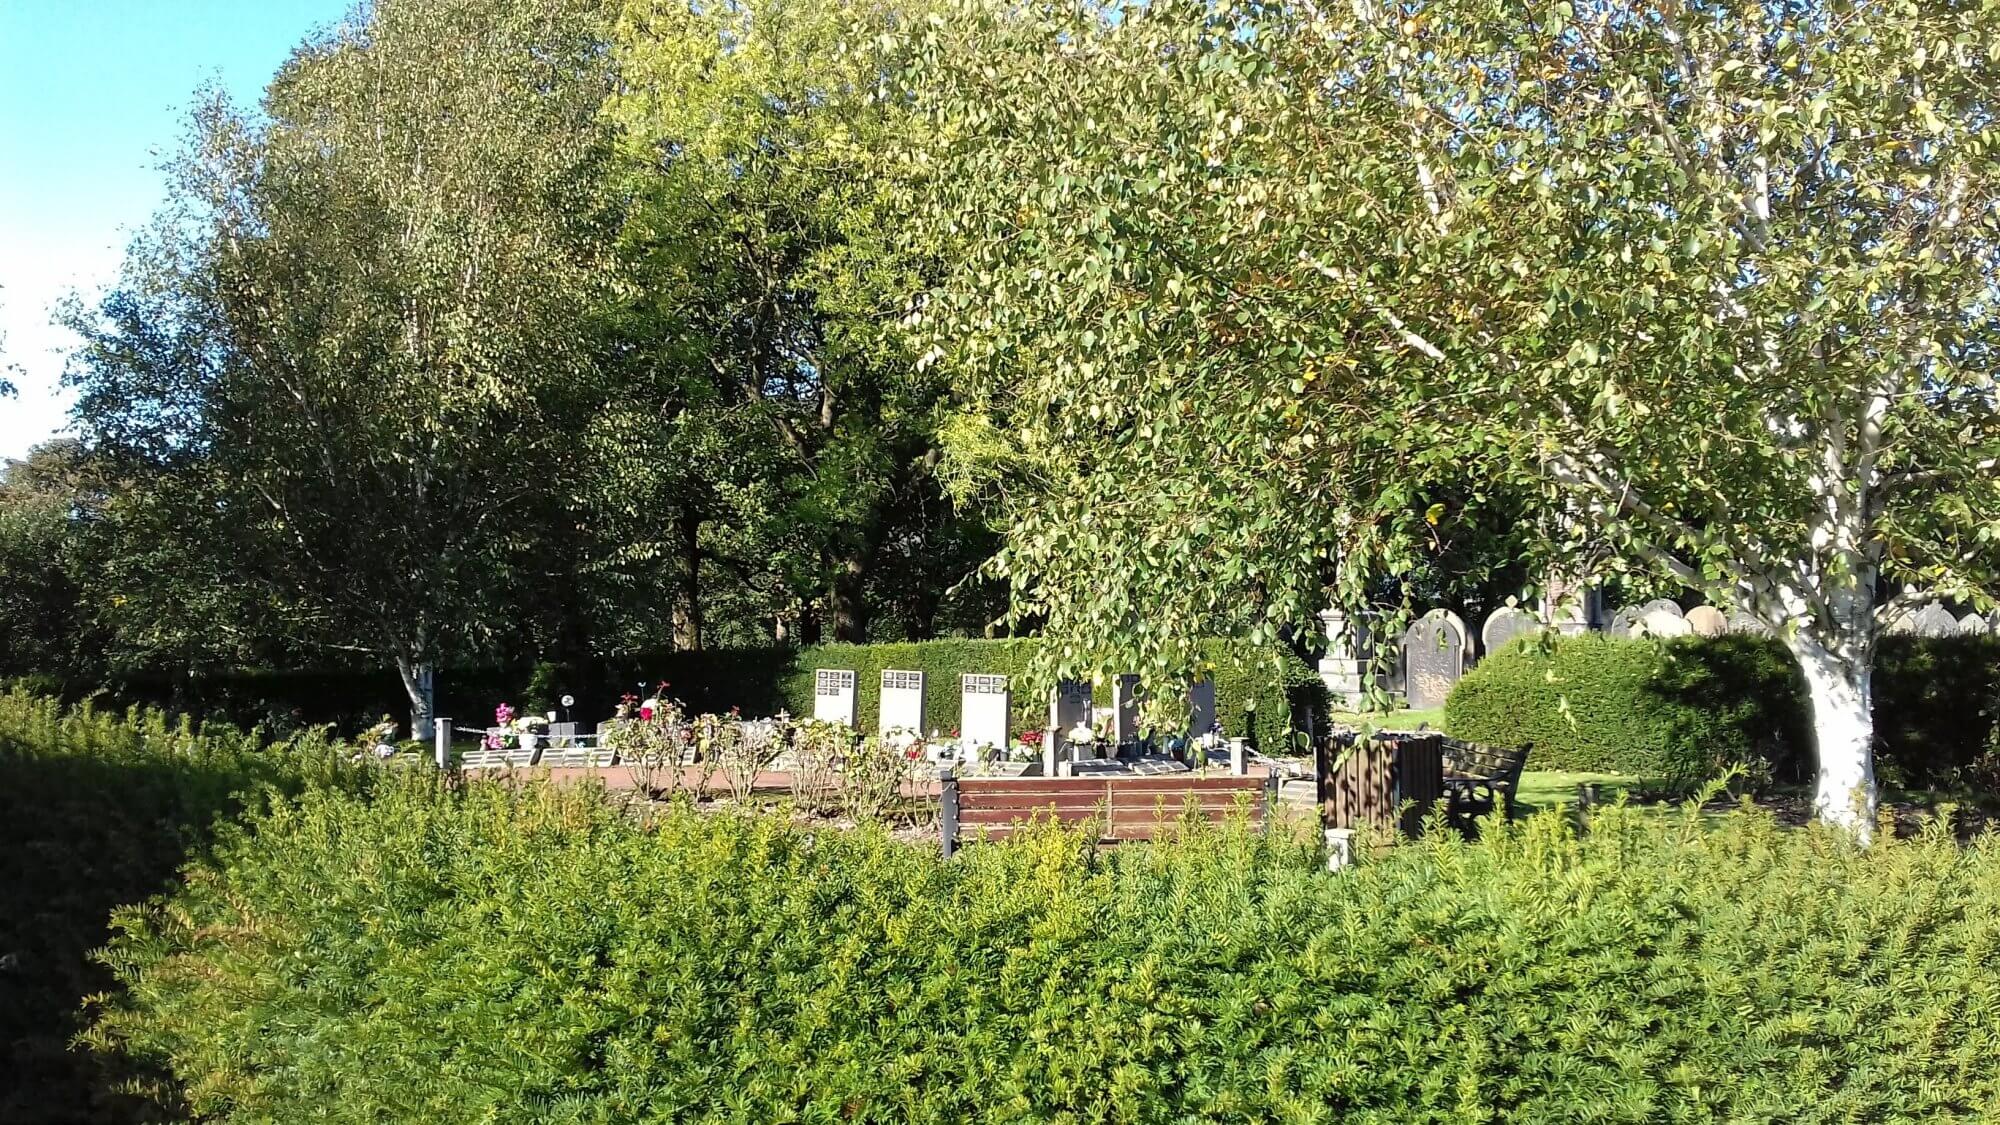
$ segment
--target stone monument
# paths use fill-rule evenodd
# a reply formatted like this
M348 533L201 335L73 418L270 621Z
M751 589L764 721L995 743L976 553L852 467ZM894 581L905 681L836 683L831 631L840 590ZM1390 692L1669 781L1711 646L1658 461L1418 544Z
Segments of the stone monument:
M814 692L814 718L819 721L834 722L853 728L857 725L858 713L856 683L856 673L851 670L819 669L815 671Z

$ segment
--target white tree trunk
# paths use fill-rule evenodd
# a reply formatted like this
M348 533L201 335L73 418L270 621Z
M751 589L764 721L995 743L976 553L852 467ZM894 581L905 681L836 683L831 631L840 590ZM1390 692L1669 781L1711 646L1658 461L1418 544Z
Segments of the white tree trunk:
M431 730L432 721L435 715L433 668L428 662L418 662L399 656L396 661L397 669L410 704L410 739L423 739Z
M1794 637L1790 646L1808 687L1818 770L1815 797L1815 814L1827 822L1849 828L1866 841L1873 832L1878 799L1872 756L1873 732L1872 707L1872 659L1844 656L1803 630Z

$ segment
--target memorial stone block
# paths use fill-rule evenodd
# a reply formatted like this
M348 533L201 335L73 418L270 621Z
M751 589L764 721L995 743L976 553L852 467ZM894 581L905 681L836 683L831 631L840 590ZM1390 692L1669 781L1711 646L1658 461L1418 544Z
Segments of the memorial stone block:
M968 747L986 746L1004 751L1010 744L1010 694L1008 677L1004 675L967 674L961 676L961 742Z
M819 669L815 671L814 694L814 718L819 721L840 723L850 728L857 726L858 710L858 694L856 690L856 673L851 670Z
M925 675L924 671L884 670L881 672L878 732L885 735L894 730L905 730L921 735L925 730Z

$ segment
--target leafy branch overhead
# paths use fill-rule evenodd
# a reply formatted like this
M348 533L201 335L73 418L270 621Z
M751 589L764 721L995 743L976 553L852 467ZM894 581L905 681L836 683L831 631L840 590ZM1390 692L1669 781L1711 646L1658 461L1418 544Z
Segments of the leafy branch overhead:
M979 387L979 401L1061 465L1046 487L1020 493L1004 562L1021 597L1090 664L1137 646L1164 672L1206 628L1305 625L1335 556L1339 597L1358 602L1370 574L1405 566L1421 531L1410 502L1433 480L1470 477L1531 490L1546 521L1759 615L1800 642L1803 662L1850 679L1870 661L1877 609L1892 586L1919 582L1986 605L2000 564L2000 427L1991 375L1997 191L1991 98L2000 47L1993 16L1979 8L1443 2L1392 7L1168 3L1095 11L966 3L922 32L926 62L913 81L934 115L924 150L929 221L956 246L961 267L922 310L943 359Z

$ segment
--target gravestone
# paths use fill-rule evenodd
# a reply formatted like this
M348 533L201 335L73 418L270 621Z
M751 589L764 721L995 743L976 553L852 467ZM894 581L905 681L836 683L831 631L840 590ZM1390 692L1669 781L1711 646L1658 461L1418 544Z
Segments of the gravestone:
M1716 637L1730 630L1729 621L1721 611L1714 606L1704 605L1695 607L1686 613L1685 620L1693 633L1705 637Z
M1482 629L1482 642L1487 656L1497 652L1519 637L1532 635L1540 631L1541 624L1534 615L1513 606L1503 606L1488 617Z
M1189 696L1189 734L1197 739L1217 729L1217 706L1214 680L1204 678L1191 685Z
M1669 614L1676 617L1683 617L1684 613L1678 603L1671 599L1659 598L1647 602L1639 607L1639 616L1642 621L1645 617L1655 614Z
M1768 635L1771 631L1767 624L1750 612L1739 608L1731 611L1727 616L1728 630L1732 632L1762 635Z
M1640 607L1624 607L1615 612L1612 616L1606 630L1607 635L1615 638L1626 639L1634 635L1642 614Z
M1957 634L1959 627L1958 619L1940 605L1933 603L1926 606L1910 619L1910 631L1920 636L1929 637L1943 637Z
M1657 608L1642 613L1634 628L1634 632L1645 636L1662 638L1688 635L1692 631L1690 625L1677 609L1673 612Z
M878 733L885 735L895 730L904 730L921 735L925 729L925 675L924 671L883 670L880 675L880 699L878 725Z
M1008 677L1004 675L966 674L961 676L961 743L968 747L988 747L1004 751L1010 744L1010 695Z
M1456 615L1444 610L1434 610L1412 624L1403 637L1402 648L1407 703L1413 709L1434 709L1443 705L1451 690L1464 673L1468 648L1465 628Z
M1092 689L1088 681L1062 680L1051 691L1048 731L1045 735L1044 745L1053 756L1052 762L1076 761L1067 732L1080 723L1088 727L1092 716ZM1078 748L1080 752L1094 758L1098 749L1094 745L1087 748Z
M858 708L858 697L856 689L856 673L851 670L819 669L815 671L814 692L814 718L819 721L840 723L850 728L857 726Z
M1113 688L1112 724L1114 746L1122 747L1136 740L1138 736L1139 704L1139 676L1131 674L1121 674L1115 678Z
M1965 634L1974 635L1986 634L1989 630L1989 622L1977 614L1968 612L1960 621L1960 632Z

